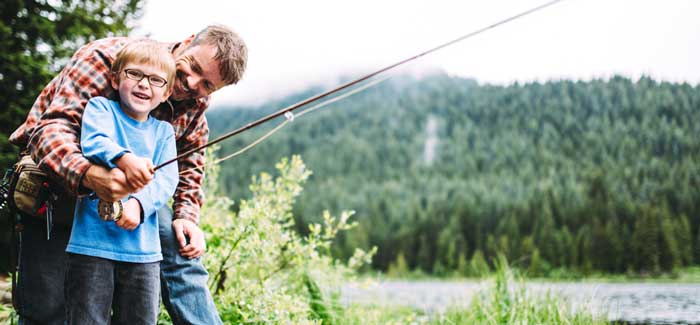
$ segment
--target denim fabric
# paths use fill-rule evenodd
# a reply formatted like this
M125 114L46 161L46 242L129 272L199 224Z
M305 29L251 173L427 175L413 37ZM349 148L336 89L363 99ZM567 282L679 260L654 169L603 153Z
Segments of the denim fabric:
M58 226L53 227L50 240L46 240L45 224L42 219L35 222L26 222L22 237L22 249L20 253L20 266L16 299L19 305L18 313L20 317L19 325L33 325L37 324L58 325L65 324L64 282L67 259L65 248L70 237L70 228ZM208 274L202 264L200 258L190 260L179 255L179 246L172 230L172 211L168 208L163 208L158 212L159 218L160 238L163 257L161 264L161 286L163 302L175 325L184 324L222 324L207 285Z
M67 308L66 315L69 324L127 324L131 325L142 324L156 324L158 315L159 299L159 263L133 263L114 261L97 257L69 253L65 285L66 303Z
M161 262L161 286L163 302L172 320L175 325L186 324L222 324L211 295L207 285L208 274L202 263L201 258L190 259L183 257L179 254L179 245L172 229L172 211L166 206L158 211L160 236L163 258Z
M65 250L70 234L70 227L55 225L51 232L50 241L46 237L46 225L44 220L39 218L24 221L24 229L21 235L21 240L19 272L16 296L20 325L30 325L41 324L54 325L65 324L64 282L67 257Z

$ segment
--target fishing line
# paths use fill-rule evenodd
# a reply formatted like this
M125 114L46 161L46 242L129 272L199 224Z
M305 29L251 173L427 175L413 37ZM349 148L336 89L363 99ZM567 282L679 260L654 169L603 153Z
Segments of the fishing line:
M298 118L306 114L355 94L374 86L390 78L392 76L385 76L385 77L374 80L360 87L354 89L346 93L320 103L304 110L295 115L291 112L287 112L285 115L286 119L284 121L268 132L245 147L229 155L206 164L188 169L180 172L180 175L196 170L201 170L208 166L220 163L224 161L239 155L250 149L263 141L281 129L296 118Z
M198 147L189 150L155 167L154 171L163 167L193 153L220 142L226 139L280 116L313 102L368 79L404 64L441 49L480 34L494 28L531 14L565 0L554 0L535 7L497 22L464 35L439 45L428 50L390 65L355 80L351 81L336 88L301 101L246 125L240 128L223 135L218 138Z

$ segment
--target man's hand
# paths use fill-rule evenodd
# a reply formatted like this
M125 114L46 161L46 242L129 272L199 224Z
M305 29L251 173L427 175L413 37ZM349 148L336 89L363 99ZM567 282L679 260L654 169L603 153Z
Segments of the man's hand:
M131 153L126 153L116 160L116 165L123 171L126 176L127 183L134 188L144 188L153 178L153 164L151 160L141 157L139 157Z
M127 202L123 204L123 209L121 218L116 222L116 225L124 229L128 230L132 230L139 226L141 218L141 208L140 204L137 199L131 197Z
M179 254L185 257L192 259L203 255L206 249L206 245L203 232L194 222L186 219L177 219L173 221L172 227L180 246ZM189 238L189 243L187 242L187 238Z
M128 185L126 180L126 176L120 169L116 168L110 170L104 167L97 165L92 165L87 171L83 178L82 182L83 186L92 189L97 195L101 199L108 202L114 202L125 197L130 193L137 192L141 188L135 188Z

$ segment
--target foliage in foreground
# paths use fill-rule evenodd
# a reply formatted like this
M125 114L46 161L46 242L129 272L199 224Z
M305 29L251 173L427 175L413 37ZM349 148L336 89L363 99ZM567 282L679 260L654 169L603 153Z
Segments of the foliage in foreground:
M369 306L358 304L352 305L344 310L342 324L437 324L441 325L458 324L607 324L603 316L594 316L590 308L586 304L574 307L567 299L552 293L527 290L521 277L509 267L505 258L502 256L494 263L497 267L490 284L474 296L470 304L466 306L452 306L443 313L427 316L425 312L403 307Z
M330 244L338 233L356 226L348 220L353 212L343 211L339 218L332 217L329 212L323 212L323 224L309 224L308 235L302 237L296 233L291 211L295 198L302 192L302 185L311 173L297 155L290 159L285 158L275 166L280 174L275 178L265 172L253 178L250 189L253 194L251 200L241 201L237 213L231 212L232 201L220 194L216 186L217 168L208 171L207 202L202 211L202 227L207 234L207 254L205 263L210 273L210 286L222 319L227 323L336 323L339 306L332 302L338 295L340 284L354 276L358 268L369 262L376 249L366 252L359 250L347 261L334 260L330 255Z
M544 294L527 290L521 280L515 277L504 256L500 256L496 264L497 269L493 285L487 290L476 295L467 310L451 309L445 314L440 323L447 324L592 324L607 324L606 319L593 317L591 311L578 307L574 307L564 298L548 292Z

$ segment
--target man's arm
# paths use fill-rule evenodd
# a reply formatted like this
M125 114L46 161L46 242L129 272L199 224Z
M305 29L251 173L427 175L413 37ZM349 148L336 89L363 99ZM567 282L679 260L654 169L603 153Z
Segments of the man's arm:
M179 183L174 198L173 208L174 212L172 226L179 243L180 248L179 252L183 257L194 258L201 256L206 251L206 246L203 232L198 226L200 210L204 197L202 189L202 183L205 172L201 169L192 170L196 167L202 167L205 163L204 150L200 150L178 161L180 171L190 170L180 175ZM173 123L179 131L180 136L177 142L178 153L182 153L207 143L209 132L208 125L204 113L206 106L206 101L202 101L195 107L189 108L195 115L186 126L181 124L177 120Z
M180 171L188 170L188 172L181 174L174 198L173 208L174 214L173 219L185 219L190 221L195 224L199 224L200 208L203 204L204 194L202 190L202 184L204 176L204 169L192 169L205 165L205 155L204 150L199 150L183 158L178 161ZM181 153L208 143L209 131L208 124L202 110L199 114L186 130L183 136L179 138L177 143L178 153Z
M51 91L43 98L38 99L36 105L42 105L41 100L46 101L46 107L30 137L28 147L33 158L38 164L53 180L57 181L71 193L77 195L90 193L89 188L95 189L100 197L114 202L114 196L121 196L126 190L122 181L124 177L103 167L91 164L82 154L79 144L80 125L85 106L90 98L100 95L109 89L108 76L110 65L109 56L89 46L85 46L76 53L68 64L50 84Z

